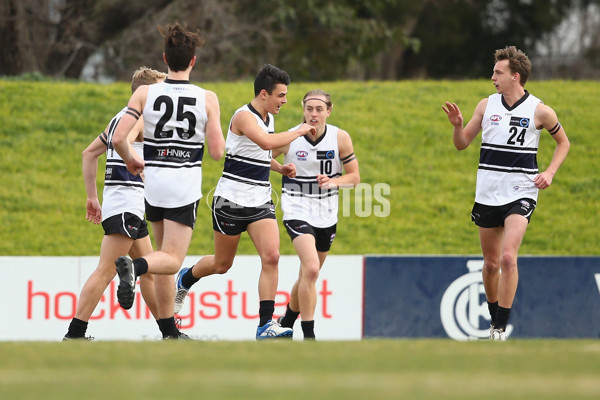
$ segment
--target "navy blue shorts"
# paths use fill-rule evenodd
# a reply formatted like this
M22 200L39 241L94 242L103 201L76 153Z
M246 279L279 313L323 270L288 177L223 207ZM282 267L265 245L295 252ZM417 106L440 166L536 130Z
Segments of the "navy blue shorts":
M276 219L275 208L272 201L258 207L247 207L237 204L219 196L214 196L212 204L212 212L213 230L229 236L236 236L247 230L248 225L254 222L264 219Z
M137 217L134 213L125 212L125 213L114 215L102 221L102 226L106 235L118 233L134 239L140 239L149 235L146 221Z
M315 237L315 242L317 251L322 252L328 252L336 235L336 230L337 224L329 227L323 228L314 227L306 222L301 220L284 220L284 225L292 241L297 237L304 234L309 234Z
M175 208L165 208L152 206L145 200L146 217L149 222L158 222L166 219L184 224L194 229L197 216L197 208L200 200L197 201L188 205Z
M512 214L517 214L526 217L529 222L534 210L536 206L536 201L532 199L524 198L507 204L499 206L494 206L484 205L476 202L473 207L471 214L472 221L478 226L484 228L504 227L504 222L507 217Z

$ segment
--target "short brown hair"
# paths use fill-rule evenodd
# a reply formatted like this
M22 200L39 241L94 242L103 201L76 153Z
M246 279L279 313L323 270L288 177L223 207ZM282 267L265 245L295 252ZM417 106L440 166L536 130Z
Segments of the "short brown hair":
M526 54L514 46L508 46L503 49L496 50L495 55L495 62L503 60L509 60L509 68L512 73L520 73L520 82L523 87L528 79L529 75L531 71L531 62Z
M144 66L140 68L134 72L132 77L131 86L132 94L140 86L153 84L157 82L166 78L167 74Z
M199 31L193 32L188 29L186 24L180 25L177 21L174 25L159 26L159 32L164 36L164 52L166 61L171 71L177 72L186 70L196 53L196 48L203 45L204 41L200 35Z

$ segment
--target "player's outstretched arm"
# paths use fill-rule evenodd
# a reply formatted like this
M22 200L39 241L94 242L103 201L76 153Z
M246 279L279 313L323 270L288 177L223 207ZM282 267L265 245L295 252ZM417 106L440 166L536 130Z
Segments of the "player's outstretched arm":
M239 112L234 116L232 123L232 131L237 134L245 135L251 140L264 150L270 150L283 147L290 143L295 139L306 134L311 134L316 135L316 129L308 124L302 124L295 130L274 134L268 134L262 129L258 125L254 116L249 112Z
M454 103L446 102L442 108L446 114L450 123L453 125L453 141L455 146L458 150L462 150L466 149L481 130L481 124L487 103L487 97L479 102L470 121L463 128L464 119L459 107Z

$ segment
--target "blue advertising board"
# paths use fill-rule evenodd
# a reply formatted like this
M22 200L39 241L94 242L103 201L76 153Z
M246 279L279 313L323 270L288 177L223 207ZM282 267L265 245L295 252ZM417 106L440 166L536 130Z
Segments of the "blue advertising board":
M448 256L365 256L364 337L395 337L415 338L448 337L458 340L473 340L488 337L490 321L481 274L483 263L482 257ZM507 331L508 337L521 338L600 338L600 257L548 257L520 256L519 261L519 283Z

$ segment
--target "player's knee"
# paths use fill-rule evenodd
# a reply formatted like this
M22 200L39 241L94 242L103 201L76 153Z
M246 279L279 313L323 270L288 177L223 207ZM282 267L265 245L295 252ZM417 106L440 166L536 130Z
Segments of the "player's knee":
M266 267L269 268L277 268L279 262L280 256L279 250L276 248L268 251L263 252L263 254L261 254L261 261L264 269Z
M485 268L488 272L495 273L499 271L501 266L499 260L488 260L486 259L484 263L484 270Z
M502 255L501 262L501 267L503 272L508 272L516 269L517 265L517 259L516 255L509 253L505 253Z
M319 261L312 263L306 263L308 264L301 266L303 267L302 274L302 278L310 282L316 282L318 278L319 274Z
M231 267L233 263L233 261L232 260L228 260L222 259L224 260L215 260L214 269L214 273L217 274L224 274L228 272Z

